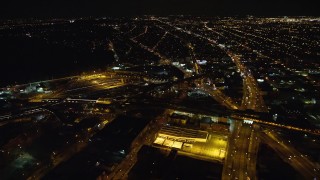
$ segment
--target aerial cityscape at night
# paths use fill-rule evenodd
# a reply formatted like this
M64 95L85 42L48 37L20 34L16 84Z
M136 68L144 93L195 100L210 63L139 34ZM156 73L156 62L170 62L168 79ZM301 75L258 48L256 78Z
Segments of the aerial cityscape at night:
M0 75L0 179L138 179L216 179L230 180L277 179L298 179L315 180L320 178L320 18L313 16L280 16L270 17L244 16L140 15L142 16L67 18L31 18L0 21L1 70Z

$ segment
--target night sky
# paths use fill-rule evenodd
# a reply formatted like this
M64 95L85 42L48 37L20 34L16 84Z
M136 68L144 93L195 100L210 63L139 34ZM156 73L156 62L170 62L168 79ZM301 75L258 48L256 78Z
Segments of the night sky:
M279 16L291 16L310 15L319 16L320 14L319 6L317 6L316 0L233 0L112 0L44 0L8 0L1 3L0 10L0 18L5 19L15 18L44 17L54 18L55 17L72 17L95 16L109 16L111 15L124 16L150 14L159 15L173 15L177 14L192 15L223 15L221 16L236 15Z

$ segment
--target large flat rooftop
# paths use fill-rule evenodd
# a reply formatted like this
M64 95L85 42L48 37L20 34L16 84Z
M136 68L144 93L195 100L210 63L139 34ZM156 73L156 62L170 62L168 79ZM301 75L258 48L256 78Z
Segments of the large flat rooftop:
M197 142L206 142L208 137L208 132L206 131L202 131L198 130L190 129L166 125L168 126L163 126L158 133L158 136L165 138L177 140L175 141L181 141L186 142L190 141Z

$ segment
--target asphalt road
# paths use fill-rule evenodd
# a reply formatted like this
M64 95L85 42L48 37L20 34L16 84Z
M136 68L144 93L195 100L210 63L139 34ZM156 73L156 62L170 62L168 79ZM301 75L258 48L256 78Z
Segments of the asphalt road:
M271 147L271 148L275 150L278 155L286 162L289 164L297 171L307 179L309 179L320 178L320 168L315 163L311 161L304 155L299 152L288 142L279 137L278 134L272 131L264 131L261 135L261 139Z

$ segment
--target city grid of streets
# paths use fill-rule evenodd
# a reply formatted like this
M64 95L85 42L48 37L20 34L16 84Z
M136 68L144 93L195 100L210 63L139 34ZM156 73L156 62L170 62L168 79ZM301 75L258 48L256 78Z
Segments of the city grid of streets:
M91 27L88 31L80 32L91 34L84 40L69 40L55 41L71 48L77 48L77 43L87 43L92 53L100 48L113 55L113 63L106 68L73 76L16 85L9 85L1 90L1 99L3 103L0 118L0 126L3 136L0 146L0 178L49 179L85 177L92 179L128 179L138 177L141 159L139 153L144 146L155 148L173 161L180 156L187 156L197 160L223 165L221 172L214 175L222 179L260 179L259 150L261 143L267 144L282 161L286 163L299 175L307 179L320 178L320 167L317 156L305 155L318 149L320 116L316 110L319 106L320 75L319 50L320 19L311 17L257 18L253 17L241 18L212 18L184 16L160 17L146 16L137 18L112 18L90 19L23 22L19 24L4 23L0 28L8 37L41 38L51 43L53 34L61 31L59 24L64 26L63 33L75 33L74 27ZM281 133L300 134L311 142L305 147L299 147ZM147 174L152 178L163 178L171 176L170 171L153 175L152 170ZM72 170L73 165L88 172L86 173ZM108 37L97 41L98 32ZM161 160L154 159L153 164L161 164Z

